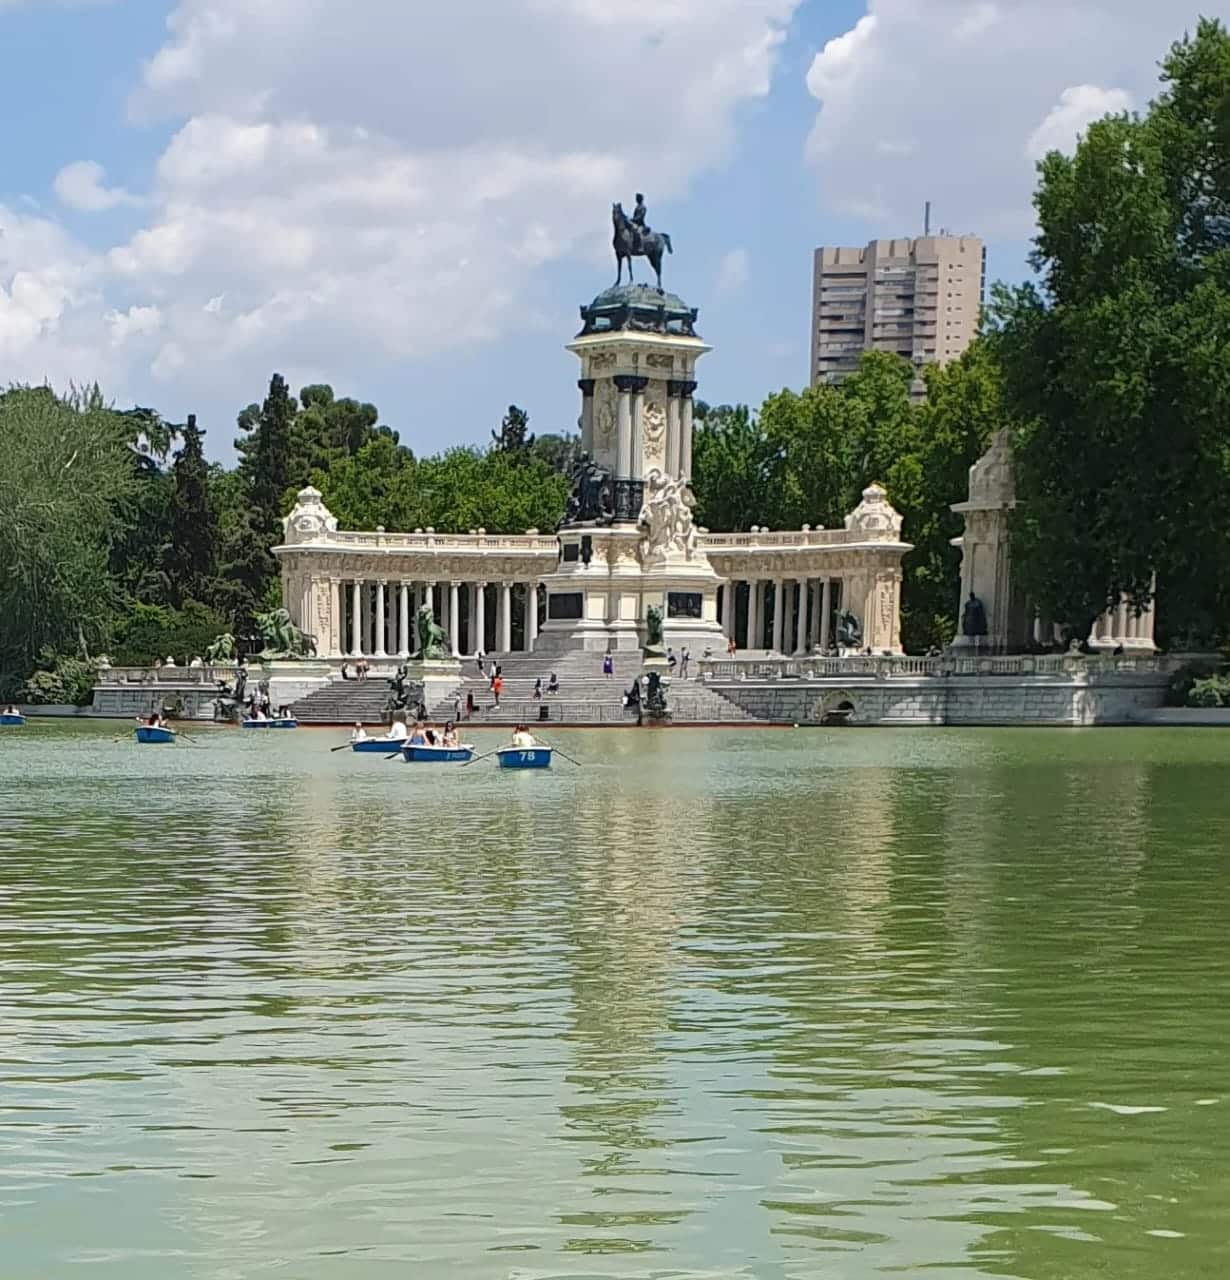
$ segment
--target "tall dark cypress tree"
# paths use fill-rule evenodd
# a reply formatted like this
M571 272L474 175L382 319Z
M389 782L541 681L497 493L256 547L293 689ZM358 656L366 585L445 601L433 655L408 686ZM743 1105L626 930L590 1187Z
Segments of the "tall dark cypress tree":
M271 379L269 390L255 425L255 438L252 459L252 503L260 527L274 540L279 536L282 498L291 481L292 429L297 407L282 376L275 373Z
M205 600L210 593L210 580L214 574L217 539L208 494L209 472L203 456L203 432L197 427L195 415L190 415L180 432L182 443L176 454L172 470L175 492L166 570L178 607L187 599Z

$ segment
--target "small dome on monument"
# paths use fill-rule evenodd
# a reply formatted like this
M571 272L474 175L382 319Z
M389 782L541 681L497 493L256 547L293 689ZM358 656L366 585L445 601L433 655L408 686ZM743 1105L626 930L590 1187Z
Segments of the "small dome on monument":
M695 327L698 311L692 308L677 295L648 284L624 284L607 288L597 295L591 303L580 308L582 327L579 336L625 330L630 330L696 337Z

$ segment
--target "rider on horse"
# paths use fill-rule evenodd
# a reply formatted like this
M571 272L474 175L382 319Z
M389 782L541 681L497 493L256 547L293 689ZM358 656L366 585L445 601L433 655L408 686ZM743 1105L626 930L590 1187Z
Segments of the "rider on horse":
M635 240L634 247L634 252L644 254L644 241L646 236L651 233L651 229L646 222L647 210L644 200L644 194L637 192L635 198L636 202L631 221Z

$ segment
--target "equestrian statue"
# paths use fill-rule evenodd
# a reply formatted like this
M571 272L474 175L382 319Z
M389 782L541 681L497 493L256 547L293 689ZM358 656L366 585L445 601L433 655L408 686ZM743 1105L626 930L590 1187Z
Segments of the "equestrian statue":
M613 246L617 261L617 288L622 282L623 263L627 261L630 283L635 283L632 272L632 259L638 256L647 258L657 277L657 289L662 291L661 267L663 252L674 253L670 236L664 232L654 232L646 223L647 212L643 194L637 192L635 209L630 220L619 202L612 205L612 214L614 231Z

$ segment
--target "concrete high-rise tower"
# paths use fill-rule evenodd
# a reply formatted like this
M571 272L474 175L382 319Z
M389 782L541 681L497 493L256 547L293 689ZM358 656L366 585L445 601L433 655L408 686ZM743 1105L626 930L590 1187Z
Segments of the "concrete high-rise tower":
M864 350L895 351L918 367L930 363L943 364L958 357L977 334L985 286L985 248L979 237L940 235L911 239L874 240L864 248L821 246L814 254L810 381L836 383L853 371ZM915 395L922 395L922 380L915 381Z

